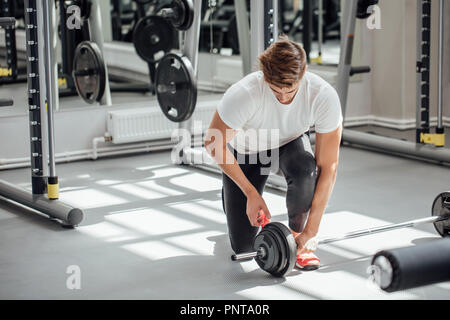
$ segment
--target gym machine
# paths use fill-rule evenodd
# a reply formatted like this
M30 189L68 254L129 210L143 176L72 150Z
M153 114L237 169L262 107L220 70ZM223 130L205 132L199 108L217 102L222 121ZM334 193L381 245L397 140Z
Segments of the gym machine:
M87 104L99 103L102 105L111 105L111 92L129 92L146 93L152 91L152 86L148 83L124 81L122 78L115 79L108 75L107 67L103 57L103 38L100 6L97 0L58 0L60 21L67 21L72 18L73 13L67 11L74 5L80 7L80 29L69 28L66 23L60 23L59 28L60 28L62 51L62 59L59 83L66 87L59 90L60 97L79 95Z
M437 125L435 134L430 133L429 105L431 62L430 54L431 50L431 0L418 1L417 12L417 21L418 25L417 30L417 79L416 100L417 104L416 121L416 142L421 143L430 144L439 147L445 147L445 136L443 124L443 65L444 63L443 58L444 28L443 30L444 0L439 0L439 7L438 56L438 104Z
M0 67L0 84L26 82L26 76L24 70L19 70L16 43L16 26L15 25L4 26L5 40L5 46L4 51L6 66ZM23 15L23 12L21 12L20 1L0 0L0 17L14 17L17 19Z
M419 142L434 141L439 142L439 146L443 146L442 107L442 97L441 80L439 87L439 99L438 128L435 136L429 134L429 73L430 63L429 54L430 46L429 39L431 0L417 0L419 11L425 14L418 13L418 36L420 32L418 43L418 65L417 70L418 74L417 111L417 138ZM343 129L342 143L366 147L396 155L408 156L447 163L450 163L450 150L434 146L383 137L347 129ZM340 98L343 114L345 119L349 81L352 74L370 72L370 67L353 67L351 59L353 50L356 14L358 10L358 0L348 0L346 3L344 20L344 35L341 42L340 60L338 70L337 92ZM443 0L440 0L440 30L439 43L440 59L442 59L442 10ZM442 61L439 62L440 78L442 80Z
M59 0L60 27L62 51L61 78L66 80L66 89L60 89L59 92L60 97L70 96L78 94L86 103L90 104L98 102L102 105L111 105L111 91L107 68L103 58L103 37L100 7L97 1L87 0L79 0L68 3L64 0ZM74 28L69 28L65 22L68 21L70 13L66 10L73 5L78 6L80 14L80 29ZM55 59L52 63L56 64Z
M31 175L32 193L0 179L0 196L19 204L33 209L57 221L61 222L64 227L73 227L79 224L83 218L82 210L70 206L58 200L59 196L58 178L56 174L54 154L54 137L53 114L54 107L57 102L57 71L54 62L53 48L51 48L53 32L52 33L53 17L52 11L54 7L51 0L40 1L34 0L25 0L25 20L27 27L26 32L28 89L27 89L29 108L29 119L30 133ZM14 23L14 19L9 19L2 18L0 25L7 23Z

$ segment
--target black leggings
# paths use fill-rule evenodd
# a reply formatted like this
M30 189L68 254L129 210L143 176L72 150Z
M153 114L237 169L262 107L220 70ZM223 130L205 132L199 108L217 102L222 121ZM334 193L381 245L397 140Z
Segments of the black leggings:
M289 220L289 227L296 232L300 232L304 229L314 195L317 177L317 171L316 162L310 144L309 135L305 134L300 137L277 149L262 153L247 155L238 154L236 150L231 149L243 173L261 195L268 177L267 170L274 171L278 169L286 179L287 185L286 203ZM226 215L231 246L235 253L240 253L253 251L252 245L259 228L251 225L246 213L247 199L238 186L227 175L223 173L223 182L222 195L223 207Z

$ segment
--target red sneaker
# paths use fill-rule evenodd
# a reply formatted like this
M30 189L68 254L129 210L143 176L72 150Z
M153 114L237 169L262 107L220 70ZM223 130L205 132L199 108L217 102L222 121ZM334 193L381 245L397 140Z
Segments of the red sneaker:
M320 266L320 260L315 254L311 253L304 253L300 255L298 254L297 256L296 267L302 270L306 271L310 271L318 269Z

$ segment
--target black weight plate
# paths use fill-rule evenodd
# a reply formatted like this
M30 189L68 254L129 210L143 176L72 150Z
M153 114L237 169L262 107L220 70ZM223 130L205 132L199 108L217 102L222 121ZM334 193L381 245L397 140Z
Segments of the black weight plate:
M72 76L78 95L86 102L90 104L101 101L105 90L106 80L105 64L100 50L94 42L86 41L82 41L77 47L75 51Z
M197 98L197 87L193 68L188 58L184 56L179 56L170 52L160 61L156 70L155 79L155 83L158 102L163 112L169 120L176 122L181 122L189 119L194 112Z
M433 203L432 208L432 216L439 216L447 214L450 214L450 192L443 192L436 197ZM435 222L433 223L436 230L442 237L450 237L450 219L446 219L441 221Z
M281 277L280 274L281 271L284 267L286 263L286 247L284 246L284 242L281 234L274 228L269 228L264 231L272 234L272 237L276 246L275 246L278 254L278 258L276 262L276 264L272 270L268 271L271 274L276 277Z
M294 237L290 230L284 224L277 222L273 222L265 226L266 229L268 227L274 231L279 233L280 237L283 241L282 247L285 253L285 259L281 267L277 273L272 275L279 277L283 277L288 274L292 271L295 265L297 256L297 245Z
M182 14L181 18L179 22L173 22L174 27L181 31L186 30L187 30L192 26L194 15L194 9L192 0L176 0L174 1L179 3L179 4L183 9L181 10Z
M282 231L278 230L279 228L278 224L276 224L268 223L264 228L265 231L269 231L273 233L275 237L277 244L278 249L279 247L279 262L278 267L274 270L272 274L273 274L278 277L280 277L278 275L284 268L286 266L287 260L286 258L289 253L287 252L288 248L287 249L286 243L283 239L284 235Z
M258 251L261 247L264 251L265 255L261 257L256 257L255 260L261 269L271 274L275 273L278 269L280 261L279 258L279 247L276 239L274 233L264 228L255 238L253 250Z
M150 63L155 63L162 59L166 53L167 53L174 47L176 38L176 31L168 21L159 16L149 15L139 20L133 32L133 41L137 54L144 60Z

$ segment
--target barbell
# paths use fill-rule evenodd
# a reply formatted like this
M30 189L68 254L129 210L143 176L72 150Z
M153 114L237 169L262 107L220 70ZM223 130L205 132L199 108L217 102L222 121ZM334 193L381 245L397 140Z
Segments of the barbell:
M273 222L266 225L255 237L253 247L253 252L237 254L230 256L233 261L247 260L253 257L261 269L276 277L283 277L292 271L296 261L297 251L297 246L293 235L287 226L278 222ZM397 229L412 227L428 223L433 223L437 232L443 237L450 237L450 192L443 192L436 197L432 206L432 216L400 223L381 226L355 231L341 235L321 239L317 241L317 244L326 244L348 239L365 236Z

